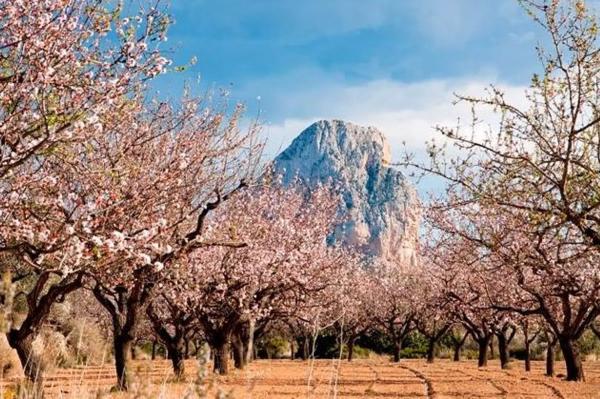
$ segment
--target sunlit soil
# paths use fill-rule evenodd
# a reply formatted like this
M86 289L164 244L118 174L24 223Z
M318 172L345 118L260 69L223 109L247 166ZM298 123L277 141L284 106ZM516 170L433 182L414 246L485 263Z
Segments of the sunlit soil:
M492 360L486 369L477 369L475 361L452 362L438 359L433 365L421 360L403 360L396 364L383 360L332 361L320 360L309 362L283 360L279 361L257 360L243 371L234 371L230 376L213 378L210 372L212 386L208 398L215 398L218 391L231 394L233 398L277 399L282 398L517 398L600 398L600 362L585 362L586 383L564 382L560 377L550 378L544 376L544 362L533 362L533 371L526 373L521 362L512 362L509 370L501 370L497 361ZM114 370L109 366L57 370L45 379L45 390L47 398L171 398L198 397L197 363L191 360L186 363L186 382L172 382L170 363L166 361L136 361L131 391L126 394L108 393L114 382ZM557 374L565 373L562 365L557 362Z

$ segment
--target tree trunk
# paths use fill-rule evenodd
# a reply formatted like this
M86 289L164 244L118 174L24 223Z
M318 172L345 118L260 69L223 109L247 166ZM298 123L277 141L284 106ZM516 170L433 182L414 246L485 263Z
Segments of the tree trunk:
M436 340L435 338L429 338L427 353L427 363L434 363L435 352Z
M241 339L237 333L233 335L231 344L232 348L234 363L235 368L242 370L245 365L245 358L244 345Z
M117 377L117 381L116 390L125 391L128 389L129 372L131 353L131 345L133 344L139 316L140 309L145 303L150 293L151 286L135 281L134 286L130 289L123 286L119 286L115 288L114 292L105 292L100 285L94 287L93 292L96 298L111 316L112 320L113 339L115 362L115 366Z
M465 333L463 337L460 339L458 339L452 335L453 339L453 344L454 352L453 361L458 362L460 361L461 357L461 351L465 343L469 333Z
M567 381L585 381L584 373L581 359L578 345L575 339L563 336L559 338L559 342L564 359L567 371Z
M247 324L247 332L246 339L242 341L244 350L244 357L243 361L246 365L252 362L255 358L254 353L254 339L256 323L254 319L250 319Z
M33 385L32 397L36 399L43 397L43 381L45 365L43 363L43 359L34 352L32 344L33 342L33 334L22 336L18 335L18 330L11 330L7 335L8 342L11 347L16 350L18 356L22 366L24 374Z
M462 345L455 344L454 347L454 352L453 361L455 362L459 362L461 359L461 349Z
M531 359L530 344L528 336L525 336L525 342L524 340L525 348L525 371L530 373L531 369Z
M506 336L501 333L496 335L498 342L499 355L500 359L501 369L507 369L508 367L509 361L508 342Z
M493 335L489 338L489 356L491 360L494 360L495 358L494 346L494 342Z
M355 338L351 338L348 343L348 354L347 358L350 363L353 359L354 351Z
M24 374L34 385L34 394L36 398L42 396L44 364L42 358L36 355L32 349L32 344L38 329L46 320L54 304L64 297L82 286L83 274L72 274L56 283L49 283L51 272L43 272L38 275L34 285L26 296L28 306L26 316L18 329L11 329L7 334L8 343L17 352Z
M227 341L223 341L218 343L213 349L214 367L214 372L222 375L226 375L229 371L229 358L230 346Z
M303 338L302 336L302 341L300 353L302 360L307 360L309 357L310 350L309 347L309 341L307 337L305 335Z
M394 343L393 361L395 362L399 362L400 360L400 355L402 348L402 342L400 341L398 341Z
M185 352L185 347L184 343L180 341L169 346L169 350L170 356L172 363L174 375L176 380L179 381L183 380L185 375L185 364L184 360Z
M548 344L546 354L546 376L553 377L554 375L554 370L555 354L554 356L555 348L555 342L548 342Z
M125 391L128 389L129 369L129 363L131 352L131 346L133 339L128 334L124 333L118 334L116 332L113 340L114 346L115 365L117 374L117 389Z
M478 358L478 367L485 367L487 366L488 356L488 349L490 345L491 337L492 336L488 336L483 338L479 338L476 340L478 344L479 351Z
M295 340L293 337L290 341L290 358L292 361L295 360Z
M185 339L185 345L184 358L187 359L189 358L190 346L190 341L189 339Z
M136 342L132 342L130 348L131 358L132 360L136 360L135 343Z

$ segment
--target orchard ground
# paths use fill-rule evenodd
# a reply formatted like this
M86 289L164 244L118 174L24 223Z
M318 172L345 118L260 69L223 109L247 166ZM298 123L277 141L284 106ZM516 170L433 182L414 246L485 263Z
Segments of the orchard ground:
M442 360L429 364L422 360L403 360L399 363L393 363L384 358L357 361L318 360L311 362L283 360L258 360L242 371L236 371L225 377L214 377L208 372L210 389L207 397L214 398L219 390L233 398L277 399L282 398L429 398L572 398L577 399L600 398L600 362L585 362L586 383L565 382L560 376L565 372L561 363L557 362L557 378L544 377L544 362L533 362L531 373L525 373L522 362L513 361L509 370L503 370L492 360L487 368L478 369L472 360L457 362ZM175 382L171 380L172 370L168 361L136 361L132 387L130 393L110 393L110 388L115 382L114 369L111 363L104 366L69 369L58 369L45 379L45 390L47 398L196 398L198 385L194 383L197 377L198 365L196 361L187 361L186 382Z

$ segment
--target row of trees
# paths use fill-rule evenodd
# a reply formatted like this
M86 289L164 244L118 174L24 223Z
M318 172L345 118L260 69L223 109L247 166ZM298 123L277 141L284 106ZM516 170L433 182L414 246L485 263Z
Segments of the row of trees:
M242 368L253 359L252 349L254 341L273 334L290 340L292 353L306 359L316 355L317 341L325 336L333 337L335 344L328 354L353 360L355 342L368 336L383 337L390 345L394 361L400 361L404 343L410 342L415 333L424 338L427 346L426 356L428 362L433 362L440 342L454 347L454 360L459 360L461 350L469 336L478 348L478 366L487 366L492 340L497 342L501 368L507 368L509 364L509 348L514 338L518 336L525 347L525 369L531 371L531 348L536 341L546 347L547 375L554 376L554 357L560 338L554 326L538 314L526 315L498 306L499 292L491 292L493 280L482 282L483 272L466 266L464 256L473 252L455 252L453 245L442 257L437 242L435 248L439 257L421 265L404 268L393 265L379 265L366 269L346 254L339 253L334 263L318 263L316 274L311 274L311 284L288 286L280 295L295 297L293 302L269 299L267 310L254 312L234 311L222 304L241 303L238 279L221 280L222 287L218 299L201 298L184 319L180 317L186 313L167 311L164 319L154 323L154 329L147 332L146 339L151 340L156 333L167 347L176 375L183 375L182 360L187 340L209 342L214 355L215 371L227 374L230 350L237 368ZM222 263L211 272L215 277L232 271L232 265ZM174 332L185 325L187 329L166 338L160 331L166 326ZM561 346L567 368L572 360ZM249 282L252 278L247 275L240 279ZM170 344L176 334L178 345ZM507 283L503 281L497 288L504 289ZM182 287L186 282L181 278L177 284ZM302 292L303 299L298 300L297 292ZM207 324L208 313L214 321ZM576 349L577 338L570 343ZM281 283L283 277L277 277L276 282ZM306 270L307 265L301 264L302 271ZM515 303L523 297L514 297ZM157 320L156 316L150 315L151 320ZM307 290L309 286L321 288ZM593 323L585 326L593 329ZM199 310L208 307L211 311Z
M342 250L326 246L326 237L337 217L338 199L330 187L319 187L310 191L299 186L283 188L259 167L263 144L258 138L258 125L251 123L247 129L240 129L243 108L185 94L176 103L151 99L146 82L169 68L170 62L159 53L170 19L158 1L143 3L131 13L131 4L110 1L24 0L0 5L0 212L0 262L5 282L1 298L6 315L1 326L11 347L18 353L25 375L42 388L45 364L32 345L54 306L76 290L91 294L108 314L111 323L118 389L128 389L130 349L143 328L148 328L168 347L177 376L183 376L182 340L198 332L213 348L216 371L227 373L230 346L234 347L238 366L250 357L253 336L270 320L295 320L313 328L330 319L334 309L323 304L334 303L341 290L348 291L348 280L343 287L336 281L344 269L358 266L355 258ZM17 301L24 303L24 314L9 312Z
M558 341L566 362L568 380L582 380L584 375L577 342L586 330L592 326L600 311L599 225L600 119L600 50L598 46L598 19L594 10L588 11L583 1L545 1L521 0L523 6L547 35L537 49L541 65L541 73L533 75L523 106L511 103L500 88L492 86L485 97L458 96L456 101L472 105L473 119L469 127L437 128L442 140L428 145L429 162L421 163L408 154L403 163L443 178L448 183L443 198L433 199L428 217L429 229L427 255L431 265L440 273L463 281L457 285L451 280L443 281L452 298L463 306L459 311L464 323L479 327L477 338L483 344L506 315L519 318L528 325L533 320L542 320L545 329ZM497 129L476 117L481 107L491 108L499 116Z
M99 0L80 1L62 0L45 1L25 0L3 3L0 7L0 261L5 279L17 286L4 291L1 299L5 307L24 297L27 312L17 324L9 317L2 323L11 346L17 351L26 375L41 386L44 366L32 348L32 343L53 305L75 290L89 289L111 316L119 387L126 388L128 350L141 314L159 286L163 271L184 262L199 249L215 246L235 248L249 245L227 236L204 239L206 217L236 192L248 187L257 173L262 145L257 139L257 127L253 124L243 131L239 126L242 110L238 105L232 112L225 102L221 105L185 93L177 103L150 100L147 81L167 70L171 62L159 53L170 19L158 1L143 3L131 12L131 4Z

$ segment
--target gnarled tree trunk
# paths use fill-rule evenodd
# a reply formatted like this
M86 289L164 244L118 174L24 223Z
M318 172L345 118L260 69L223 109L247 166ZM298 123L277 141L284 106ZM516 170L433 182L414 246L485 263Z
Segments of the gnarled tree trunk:
M497 335L498 341L499 356L502 370L503 369L508 369L509 359L508 344L507 340L504 335L499 334L501 335Z
M454 331L450 335L450 337L452 341L452 347L454 350L454 355L452 359L452 360L456 362L460 362L460 353L467 340L467 338L469 335L468 331L461 336L456 336Z
M431 326L424 325L418 322L417 323L417 329L426 337L428 341L427 356L426 358L428 363L433 363L435 358L435 352L437 344L439 341L446 333L450 327L450 324L444 324L440 325L437 323L435 323Z
M32 396L35 398L39 398L43 396L43 392L44 372L45 366L40 356L34 352L32 344L33 342L33 334L25 336L19 336L18 330L11 330L7 335L9 344L16 352L23 367L23 371L28 380L33 383L33 389Z
M302 360L306 360L309 358L310 348L309 349L310 344L308 338L305 336L301 336L299 339L298 355L301 359Z
M348 342L348 352L347 359L350 363L353 359L354 351L354 347L356 339L356 337L351 337Z
M56 283L52 283L50 272L43 272L38 275L33 286L26 295L27 305L27 313L19 328L11 328L6 335L8 343L17 352L24 374L34 385L34 395L42 395L44 364L40 356L34 353L32 345L39 329L47 318L54 304L61 301L69 294L82 286L83 274L71 274Z
M221 341L216 343L213 347L214 368L214 372L219 374L224 375L228 374L229 370L229 358L230 346L229 341L225 339Z
M530 373L531 369L531 356L530 343L527 336L525 338L524 342L525 346L525 371Z
M150 302L146 308L146 313L152 325L154 331L157 336L165 346L171 360L175 379L180 380L184 379L185 373L185 361L189 348L189 341L186 337L192 329L195 318L188 314L171 308L170 314L171 318L169 324L173 327L169 329L163 318L158 316L157 311L154 307L158 306L156 302Z
M488 335L477 338L476 341L478 345L478 367L486 367L488 359L488 350L492 337L491 335Z
M500 327L494 331L496 338L497 336L500 361L502 369L507 369L509 364L510 359L509 352L509 345L512 341L517 331L515 326L509 323L505 323Z
M399 341L394 342L393 353L393 361L396 362L400 362L401 356L402 345L402 341L401 340Z
M241 337L240 337L239 333L234 333L232 336L231 343L233 354L234 363L234 367L240 370L244 368L246 364L245 357L244 344Z
M121 331L113 326L114 330L113 341L113 345L115 361L115 366L117 374L117 388L120 390L128 390L129 374L129 361L131 358L131 345L134 339L128 331Z
M526 317L521 323L522 328L524 337L525 353L525 371L530 373L531 369L531 345L536 339L539 335L541 331L540 329L536 330L533 335L531 334L529 321Z
M242 341L244 349L244 358L243 360L246 365L250 363L254 360L255 356L255 347L254 342L255 338L256 322L254 319L250 319L246 324L245 329L245 333Z
M434 363L435 353L435 348L437 340L433 337L432 337L428 339L427 358L427 363Z
M554 342L548 342L548 345L546 351L546 376L553 377L554 375L555 351L555 347L556 343Z
M456 337L453 337L452 342L453 340L453 348L454 350L453 361L458 362L461 360L461 351L465 343L469 333L465 333L461 339L457 339Z
M117 286L114 290L108 289L98 284L94 287L93 292L95 296L102 306L107 310L111 317L113 332L113 345L115 360L115 367L117 375L117 384L115 388L118 390L125 391L129 389L129 372L131 356L131 347L135 338L135 333L139 320L139 313L141 308L146 301L150 294L151 286L137 280L133 287Z
M559 344L563 355L567 371L567 375L566 379L569 381L584 381L585 379L579 348L577 341L571 337L562 335L558 337Z
M174 342L170 345L168 345L174 374L176 380L183 380L185 376L185 361L184 363L185 355L185 345L182 339L177 342Z
M155 338L152 343L151 356L151 360L155 360L156 356L156 348L157 342Z
M290 341L290 360L295 360L295 349L296 351L295 344L295 340L293 337Z

